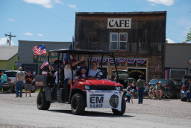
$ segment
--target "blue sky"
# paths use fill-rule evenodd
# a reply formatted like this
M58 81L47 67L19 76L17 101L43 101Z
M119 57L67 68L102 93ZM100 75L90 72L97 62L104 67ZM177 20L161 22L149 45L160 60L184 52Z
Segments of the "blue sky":
M13 39L14 44L17 45L18 40L25 40L48 41L71 41L74 34L75 16L75 12L118 12L151 11L167 11L167 19L166 34L166 38L171 40L175 42L182 42L186 39L186 34L191 27L191 0L0 0L0 38L4 37L4 33L11 32L17 37Z

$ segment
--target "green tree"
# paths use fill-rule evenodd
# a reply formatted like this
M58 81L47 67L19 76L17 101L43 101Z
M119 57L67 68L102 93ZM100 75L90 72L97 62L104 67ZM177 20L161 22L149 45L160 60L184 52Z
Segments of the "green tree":
M190 30L187 34L186 41L191 41L191 28Z

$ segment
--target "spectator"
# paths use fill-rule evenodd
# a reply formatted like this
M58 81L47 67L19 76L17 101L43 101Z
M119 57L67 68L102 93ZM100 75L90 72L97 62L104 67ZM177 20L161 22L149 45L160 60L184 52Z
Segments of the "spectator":
M27 92L29 95L29 97L31 97L32 83L33 77L31 72L28 72L25 77L25 83L26 81L25 86L25 95L27 98Z
M151 85L150 85L149 89L148 96L153 99L156 97L155 92L155 87Z
M1 74L0 79L0 87L3 91L3 85L5 82L6 84L8 79L7 75L2 72L0 74Z
M80 70L78 75L77 78L78 79L82 79L87 78L87 69L84 67L82 67L78 70Z
M22 97L22 92L25 78L25 73L26 72L22 71L22 67L19 67L18 71L19 70L16 75L16 97Z
M187 97L187 101L190 102L191 102L191 78L188 79L188 84Z
M126 95L127 99L126 102L130 103L130 100L133 105L133 98L134 88L133 90L132 85L129 85L127 88Z
M65 77L64 81L64 85L67 86L69 84L71 84L72 80L72 72L71 65L70 64L66 64L64 68L64 77Z
M158 83L157 81L156 88L155 92L156 96L159 100L162 99L163 93L163 88L160 80Z
M103 74L99 68L98 70L97 63L96 62L92 62L92 66L88 73L88 76L91 77L101 77Z
M138 92L138 104L143 104L144 88L145 83L144 80L143 81L142 76L139 76L139 79L138 79L136 84Z

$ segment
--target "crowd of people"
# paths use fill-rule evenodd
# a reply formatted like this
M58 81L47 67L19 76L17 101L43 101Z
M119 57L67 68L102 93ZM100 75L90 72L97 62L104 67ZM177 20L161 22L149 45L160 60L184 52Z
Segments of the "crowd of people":
M71 85L72 81L88 78L99 78L103 76L103 72L97 67L99 66L97 62L91 62L91 66L87 65L87 61L86 63L84 56L77 60L74 55L70 61L66 60L63 62L59 61L55 61L54 64L48 64L42 68L41 73L42 75L46 76L46 81L48 86L57 85L60 81L64 83L63 85L67 87L69 85ZM137 81L133 81L127 85L126 92L125 97L126 95L126 101L128 102L132 102L133 104L133 98L138 98L138 104L142 104L144 96L146 96L149 98L156 99L169 98L168 95L168 89L164 86L162 85L161 81L158 81L155 86L147 84L143 79L141 75L140 75ZM31 97L31 95L32 85L34 81L34 77L32 72L27 72L23 71L22 67L19 67L18 71L16 75L16 83L15 87L16 97L22 97L23 87L25 90L25 96L27 96ZM183 90L187 90L187 98L190 102L191 100L191 79L184 81L182 88ZM0 87L1 89L3 84L8 82L8 78L6 74L2 72L0 72Z
M145 82L146 81L138 82L141 80L139 79L130 83L128 83L126 90L126 101L129 102L131 101L133 104L133 98L137 97L138 99L138 103L141 104L142 102L143 96L152 99L160 99L158 100L169 98L182 98L181 95L181 93L184 93L185 95L185 97L183 97L186 101L191 102L191 77L187 78L188 77L184 78L180 85L170 85L163 83L159 80L156 84L150 85Z
M89 78L100 78L103 74L99 68L97 67L99 66L97 62L91 62L91 67L90 65L88 66L87 62L83 56L78 60L77 60L75 56L73 56L69 59L71 60L58 61L56 61L52 64L49 64L42 68L41 73L42 75L46 76L46 80L48 85L50 86L55 85L57 85L59 81L65 83L62 85L66 86L70 85L73 79L73 82L77 80Z
M23 69L24 68L20 67L19 66L18 71L16 74L15 83L13 83L13 85L15 89L16 97L22 97L23 89L24 89L25 94L26 98L28 94L29 97L31 97L31 93L33 86L32 88L33 80L33 76L32 72L28 71L30 72L23 71ZM10 85L8 85L8 84L10 80L8 78L7 74L3 72L0 72L0 87L2 92L4 92L4 87L6 86L3 86L7 84L8 87L7 88L12 88L8 86L12 86Z
M18 70L19 70L16 75L16 84L15 89L16 97L22 97L23 89L24 87L25 93L26 98L28 94L29 97L31 97L32 86L33 82L33 76L32 72L28 71L30 72L26 72L22 70L24 69L21 67L20 66Z
M138 99L138 104L143 104L144 93L145 87L145 82L142 78L142 76L139 76L139 78L136 82L134 81L130 83L127 84L129 84L126 89L125 93L126 99L126 101L130 103L130 100L133 104L133 98L137 97Z
M160 99L164 98L169 98L168 96L168 92L169 90L165 87L162 85L161 81L159 81L155 84L157 85L150 85L147 83L142 79L141 80L141 75L137 81L133 81L130 83L128 83L126 90L126 99L127 99L126 101L130 103L130 100L133 104L133 98L138 98L138 104L142 104L143 103L143 99L146 95L147 98L156 99L162 100Z

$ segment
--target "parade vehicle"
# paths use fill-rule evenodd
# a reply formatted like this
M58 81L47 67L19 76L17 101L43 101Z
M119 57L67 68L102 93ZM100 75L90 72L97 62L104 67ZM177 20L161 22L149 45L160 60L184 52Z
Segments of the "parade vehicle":
M85 50L75 50L62 49L58 50L50 50L48 53L48 57L49 69L52 64L52 69L56 70L57 78L57 82L53 79L49 78L56 75L50 75L53 73L47 73L49 74L44 76L40 75L36 79L36 84L40 89L39 93L37 97L37 108L41 110L48 110L51 104L55 102L71 104L71 109L73 114L82 114L85 112L85 108L111 108L114 115L124 115L126 107L126 103L124 97L123 89L123 85L115 81L110 80L106 78L108 78L102 70L102 63L104 56L111 57L113 60L114 65L113 65L117 73L117 68L114 55L112 52L101 51ZM72 65L74 61L74 56L77 62L83 56L87 65L87 69L91 69L90 68L96 57L97 63L99 63L99 73L97 73L95 77L78 78L77 80L75 77L77 68ZM72 68L72 82L69 84L64 80L65 64L70 64ZM56 55L56 59L52 59L55 57Z

